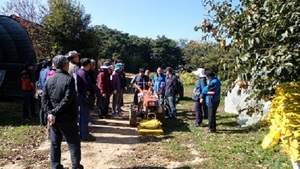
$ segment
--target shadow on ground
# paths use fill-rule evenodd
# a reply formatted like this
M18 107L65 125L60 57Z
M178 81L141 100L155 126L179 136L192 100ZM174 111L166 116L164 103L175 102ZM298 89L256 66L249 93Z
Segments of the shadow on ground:
M108 168L111 169L168 169L164 167L147 166L136 166L138 167L123 168ZM177 167L172 169L191 169L191 167L185 166L181 167Z
M39 119L37 118L32 119L29 121L24 120L22 117L22 102L19 100L17 100L13 102L0 102L0 112L1 116L0 121L0 126L21 126L28 125L32 126L39 125Z
M227 114L222 116L217 116L217 126L219 126L218 132L217 133L235 134L237 133L242 134L246 134L250 132L254 132L258 131L260 127L256 125L249 126L245 127L241 127L241 125L237 123L236 119L238 116L239 115L231 114ZM218 121L221 121L221 120L223 121L218 123ZM229 128L231 129L226 129Z

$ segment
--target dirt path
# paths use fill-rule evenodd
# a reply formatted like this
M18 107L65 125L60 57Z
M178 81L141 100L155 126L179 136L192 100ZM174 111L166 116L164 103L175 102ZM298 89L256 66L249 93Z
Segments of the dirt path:
M124 106L125 111L123 115L120 117L105 119L99 119L96 113L92 114L92 125L90 126L91 132L96 138L96 142L81 142L82 159L81 162L84 167L88 169L99 169L99 166L101 169L118 168L122 167L114 165L115 162L121 154L127 153L131 151L132 147L138 143L138 136L136 132L136 128L130 127L128 120L128 115L129 105L126 106ZM67 144L63 142L62 160L62 164L66 167L71 168L71 165L69 152L67 149ZM40 146L39 150L49 150L50 145L50 141L46 141Z

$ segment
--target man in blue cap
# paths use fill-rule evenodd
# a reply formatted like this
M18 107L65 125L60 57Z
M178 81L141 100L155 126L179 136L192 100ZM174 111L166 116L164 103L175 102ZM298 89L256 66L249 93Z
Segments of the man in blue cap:
M121 104L122 98L122 80L120 76L121 70L122 72L122 67L123 67L122 63L117 63L114 68L114 71L112 75L112 87L113 95L112 112L112 116L122 115L121 114Z

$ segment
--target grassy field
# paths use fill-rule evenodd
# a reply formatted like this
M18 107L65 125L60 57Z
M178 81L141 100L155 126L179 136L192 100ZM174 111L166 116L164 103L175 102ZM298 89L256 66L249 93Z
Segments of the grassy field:
M259 126L241 127L237 124L237 115L224 113L224 101L222 101L217 114L217 133L212 134L205 131L208 121L204 120L205 127L193 127L195 117L193 110L194 102L192 102L190 98L192 94L193 86L185 86L185 99L180 102L177 107L181 121L174 125L174 122L168 120L165 129L169 139L171 136L173 144L178 145L179 146L172 146L167 142L162 141L162 146L172 151L172 157L176 160L181 161L182 158L192 160L195 156L204 159L201 163L187 165L191 168L208 168L212 169L223 168L235 168L239 169L256 168L276 168L280 169L287 168L292 168L290 161L281 149L279 145L272 149L268 150L264 150L260 147L264 136L268 133L268 128ZM191 155L190 148L181 148L184 147L188 147L186 145L192 145L199 153L196 155Z
M147 158L163 159L154 166L165 166L171 161L175 161L184 164L184 168L207 169L227 168L232 169L232 168L241 169L264 168L277 169L292 168L291 163L286 154L283 153L279 145L272 149L268 150L262 150L261 145L263 138L268 132L268 127L254 126L243 128L236 123L237 119L236 115L224 113L224 102L219 106L217 117L217 133L206 133L205 129L207 126L207 120L204 120L205 127L193 127L195 119L193 109L194 103L191 99L193 86L185 86L185 98L177 105L179 121L167 120L163 128L165 135L158 137L140 137L141 144L137 147L135 153L127 156L129 157L122 159L130 166L135 166L138 156L142 164L153 166L153 164L147 164ZM13 103L0 102L0 133L0 166L17 160L21 160L25 166L46 158L49 152L35 152L34 148L38 147L45 139L45 132L43 128L38 125L38 120L34 120L30 122L24 122L21 117L21 102L17 101ZM129 156L136 159L131 161Z
M21 160L25 167L26 166L34 163L42 159L47 158L48 152L40 152L42 151L36 152L32 150L37 147L45 140L45 131L42 127L38 125L38 119L35 119L28 122L22 119L21 101L14 102L0 102L0 115L1 113L0 122L0 167L7 163L14 163Z

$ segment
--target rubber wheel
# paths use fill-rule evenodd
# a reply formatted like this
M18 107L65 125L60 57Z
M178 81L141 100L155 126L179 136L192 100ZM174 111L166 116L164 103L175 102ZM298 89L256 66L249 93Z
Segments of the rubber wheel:
M162 113L156 113L157 118L163 125L165 121L165 109L163 106L162 111Z
M129 113L129 122L130 126L131 126L135 127L137 123L137 114L135 110L131 107Z

